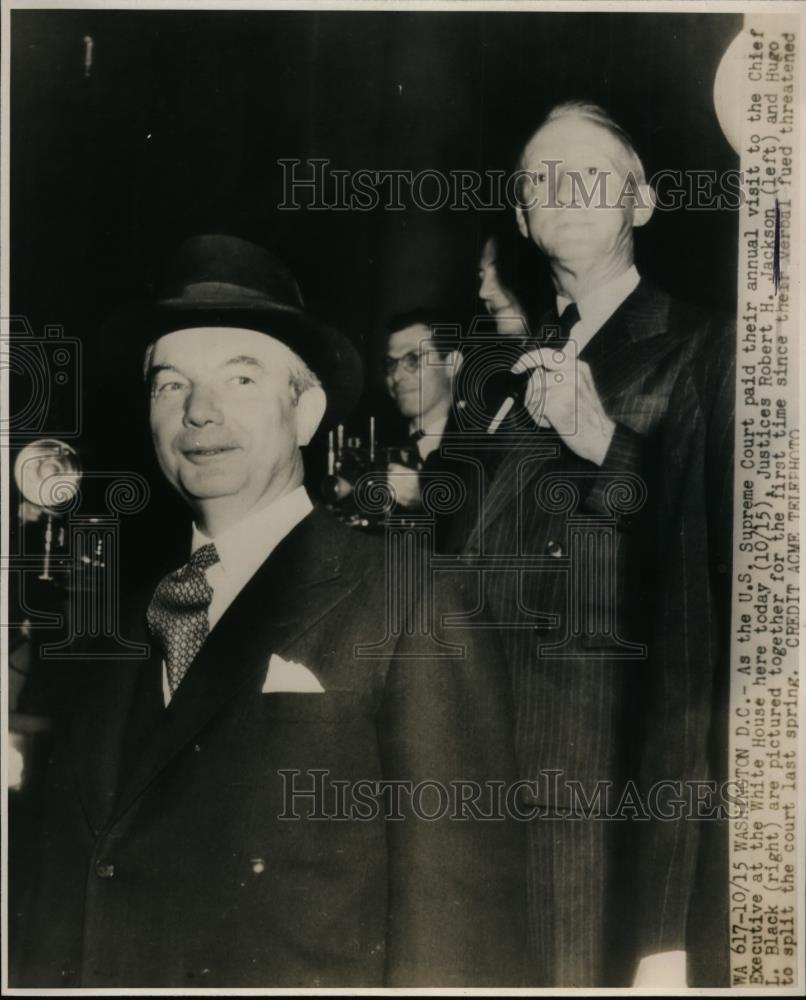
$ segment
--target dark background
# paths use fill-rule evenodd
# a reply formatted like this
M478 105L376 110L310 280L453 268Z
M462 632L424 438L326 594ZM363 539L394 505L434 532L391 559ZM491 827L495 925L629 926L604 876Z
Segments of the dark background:
M478 254L494 213L408 210L400 212L277 211L283 196L280 158L327 158L332 169L510 169L520 145L549 107L561 100L589 99L603 104L631 133L650 175L661 169L735 170L739 164L718 126L711 97L718 59L741 26L740 15L511 13L13 11L11 15L11 308L40 333L46 323L58 324L84 348L80 383L82 457L90 467L149 469L149 448L136 359L99 324L112 308L152 292L164 258L185 236L204 231L231 231L271 246L295 271L309 306L357 340L373 374L387 315L404 308L436 301L453 302L466 318L474 312ZM732 309L736 279L736 217L732 212L660 211L638 237L638 268L662 286L690 300ZM70 391L43 422L42 431L55 434L69 423ZM388 416L370 378L370 391L355 421L362 427L369 411ZM29 390L18 378L11 412ZM92 67L85 69L86 36L92 39Z
M156 502L121 520L119 565L128 590L151 594L156 580L188 556L188 513L152 465L138 350L103 328L102 321L115 307L153 292L165 256L186 236L205 231L232 231L270 246L291 266L313 311L346 330L361 346L371 378L354 426L363 428L371 411L383 426L392 416L373 379L387 315L419 304L445 301L467 319L476 311L477 262L487 230L503 221L513 224L512 213L277 211L284 194L278 159L323 157L339 170L510 170L521 144L549 108L561 100L586 99L603 104L630 133L650 175L661 169L731 171L739 166L716 121L711 90L719 59L741 26L741 15L695 14L62 11L11 11L11 129L10 235L11 313L26 317L36 336L50 323L63 327L67 351L57 359L58 341L44 346L25 335L12 353L11 444L41 436L68 437L93 477L82 486L82 513L106 513L104 491L117 471L139 471L148 478ZM638 269L674 294L703 304L733 309L736 284L736 215L730 212L660 211L637 236ZM61 639L53 630L35 630L34 644L18 630L11 631L11 696L33 662L20 714L49 717L71 712L75 691L70 661L36 661L36 642ZM47 737L34 736L26 789L11 808L11 899L21 899L42 803L35 794L49 755ZM52 586L37 584L34 571L12 580L13 618L34 611L65 612L67 571L61 570ZM12 522L11 549L41 547L43 523ZM325 472L321 447L312 449L312 482ZM37 404L32 373L38 368L43 395ZM93 65L84 66L90 38Z

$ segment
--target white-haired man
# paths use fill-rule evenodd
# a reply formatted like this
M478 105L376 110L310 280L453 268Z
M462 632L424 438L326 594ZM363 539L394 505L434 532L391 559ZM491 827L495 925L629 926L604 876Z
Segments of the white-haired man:
M545 778L534 800L529 869L531 948L530 983L555 986L686 985L686 951L691 982L718 986L725 975L727 923L723 913L703 915L708 905L718 906L725 865L713 862L710 901L695 903L695 867L711 849L714 824L698 839L698 825L669 802L675 788L720 775L707 743L724 674L729 596L733 360L729 325L671 297L641 277L634 264L634 230L649 223L654 206L642 165L625 131L596 105L570 102L553 109L523 147L518 227L549 259L557 306L544 320L541 345L521 358L515 369L531 375L524 402L535 423L527 434L507 434L505 452L466 550L500 557L503 571L485 573L487 601L499 622L514 681L517 753L524 778ZM707 960L700 964L693 926L713 928Z
M87 662L77 672L77 716L68 720L69 737L55 740L38 868L23 911L25 929L11 969L14 985L89 988L301 987L517 985L522 917L521 829L434 811L434 794L460 783L511 782L514 773L508 684L495 648L477 634L454 632L454 653L437 657L429 629L409 628L415 608L402 596L403 635L390 622L384 548L313 507L304 488L301 452L323 419L344 417L361 392L361 362L349 341L305 312L292 275L262 248L228 235L190 239L173 261L170 290L161 300L120 320L117 331L153 344L147 351L151 435L162 472L192 510L194 521L189 561L150 589L150 600L130 603L131 618L147 621L153 652L147 661ZM434 614L447 610L437 593Z

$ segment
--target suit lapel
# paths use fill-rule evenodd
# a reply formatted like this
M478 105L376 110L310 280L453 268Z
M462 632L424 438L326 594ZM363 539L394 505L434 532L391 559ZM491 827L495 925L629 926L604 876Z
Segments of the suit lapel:
M562 446L558 435L550 429L534 429L505 444L506 452L498 466L485 496L481 497L481 509L466 546L466 551L475 553L477 544L484 539L482 525L488 525L496 520L511 505L513 498L520 495L522 486L531 479L546 461L559 455ZM482 549L478 554L484 554Z
M126 811L177 753L238 694L257 681L266 670L271 653L279 653L348 596L361 580L361 573L349 574L345 571L344 536L337 522L316 510L293 529L256 572L214 627L192 664L120 792L115 811L116 817Z
M133 708L141 706L147 680L160 670L161 656L152 643L150 659L99 661L82 664L85 692L83 699L84 709L76 718L71 728L70 754L80 800L90 827L97 832L105 827L113 809L119 784L125 772L127 735ZM144 626L139 629L131 622L126 632L137 641L149 642Z
M605 402L625 392L635 381L643 376L647 368L656 364L656 356L672 346L667 335L669 330L670 297L647 281L642 281L608 320L581 352L580 358L590 366L599 397Z

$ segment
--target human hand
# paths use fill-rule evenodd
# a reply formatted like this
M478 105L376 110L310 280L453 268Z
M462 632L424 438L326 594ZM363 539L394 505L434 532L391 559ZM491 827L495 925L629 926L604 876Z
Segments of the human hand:
M398 505L408 509L421 506L422 502L418 472L412 469L394 462L390 462L387 467L387 480L394 491Z
M571 450L581 457L599 466L603 463L616 427L615 422L606 414L595 386L589 365L563 350L543 348L528 352L520 357L511 370L515 373L533 371L526 389L524 404L535 422L540 426L552 426Z

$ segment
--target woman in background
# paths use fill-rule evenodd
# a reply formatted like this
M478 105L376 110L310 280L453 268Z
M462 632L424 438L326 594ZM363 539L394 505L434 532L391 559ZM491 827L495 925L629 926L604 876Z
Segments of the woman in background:
M488 314L495 319L497 332L503 336L527 339L551 301L551 288L546 264L532 244L521 238L512 226L499 226L488 233L483 245L478 269L479 285L478 294Z

